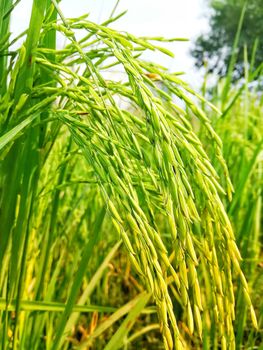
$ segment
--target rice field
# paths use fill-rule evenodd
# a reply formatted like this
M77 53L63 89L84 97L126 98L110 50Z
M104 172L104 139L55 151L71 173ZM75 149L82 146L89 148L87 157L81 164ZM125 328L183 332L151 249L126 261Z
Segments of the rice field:
M0 318L0 350L136 349L262 349L263 310L262 219L263 126L262 111L263 100L260 82L261 67L257 69L258 82L248 63L242 81L231 84L232 65L225 79L220 79L213 90L207 88L209 77L205 78L201 92L194 91L184 80L180 73L172 73L160 65L143 59L144 51L159 51L166 55L174 56L164 45L168 42L184 39L139 37L112 29L111 24L123 15L113 13L106 22L99 24L90 21L87 15L77 18L65 18L56 0L34 0L28 29L15 38L9 32L10 19L17 2L2 0L0 8ZM121 70L124 79L109 78L106 74L111 69ZM57 48L57 34L64 36L66 44L63 48ZM20 48L12 49L23 38Z

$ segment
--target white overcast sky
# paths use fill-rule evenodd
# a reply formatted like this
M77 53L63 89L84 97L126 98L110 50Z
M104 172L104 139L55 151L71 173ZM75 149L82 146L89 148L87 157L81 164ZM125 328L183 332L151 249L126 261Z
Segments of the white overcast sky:
M183 71L186 73L185 78L191 85L198 86L200 81L200 73L193 66L193 61L189 55L189 49L194 38L200 33L208 29L208 22L206 16L207 10L205 4L207 0L120 0L116 13L128 10L127 14L111 26L117 29L127 31L139 36L150 35L148 36L179 37L189 38L190 42L177 42L169 44L168 48L175 54L175 58L167 58L162 54L149 57L173 71ZM90 13L89 19L99 23L107 19L117 0L62 0L60 5L65 17L76 17L86 13ZM11 26L13 32L18 33L25 29L29 21L31 8L32 0L22 0L16 8Z

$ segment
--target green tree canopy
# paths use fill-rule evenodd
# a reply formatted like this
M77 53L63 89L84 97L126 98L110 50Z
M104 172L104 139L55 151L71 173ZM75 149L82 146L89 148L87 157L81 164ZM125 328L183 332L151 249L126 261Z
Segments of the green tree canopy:
M263 0L252 0L248 1L242 0L211 0L210 5L212 10L210 20L210 29L208 33L200 35L196 40L195 45L191 53L195 59L195 63L197 67L202 67L206 61L209 72L215 72L221 76L225 75L230 63L230 59L233 52L233 45L235 38L243 7L246 6L236 54L236 63L234 73L234 78L238 78L243 75L244 63L244 58L243 47L247 47L249 61L253 60L253 53L257 44L257 46L253 63L255 68L262 63L263 51L262 39L263 35Z

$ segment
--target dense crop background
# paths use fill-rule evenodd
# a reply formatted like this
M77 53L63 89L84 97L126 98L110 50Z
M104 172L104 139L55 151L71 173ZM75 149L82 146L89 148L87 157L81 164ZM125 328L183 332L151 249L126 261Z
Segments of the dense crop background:
M196 93L180 77L157 64L143 60L141 53L147 50L173 55L165 47L165 42L181 39L145 38L111 29L111 23L121 16L113 13L109 20L99 25L89 21L87 16L65 19L56 1L34 0L29 28L17 38L10 37L9 22L16 3L6 0L0 6L0 143L1 155L0 176L1 202L0 221L0 349L131 349L137 347L144 349L211 349L257 348L262 340L262 250L262 94L246 59L244 78L233 87L231 80L235 56L226 78L219 81L216 89L207 91L205 80L201 94ZM105 72L115 66L126 75L122 80L106 78ZM56 48L56 33L64 35L67 44L61 49ZM14 51L13 44L22 37L24 41L20 48Z

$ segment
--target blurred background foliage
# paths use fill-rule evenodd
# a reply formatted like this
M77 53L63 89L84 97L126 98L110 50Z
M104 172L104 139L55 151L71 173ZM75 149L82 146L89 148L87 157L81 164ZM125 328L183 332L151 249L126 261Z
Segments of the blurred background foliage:
M222 77L226 75L229 67L231 58L233 54L233 46L241 15L243 17L239 41L236 50L237 59L232 79L237 80L243 76L244 68L244 58L243 49L246 46L248 52L249 60L254 69L258 67L262 64L263 50L263 0L213 0L207 2L210 9L208 13L209 21L209 31L198 36L191 53L195 60L195 64L199 68L206 64L208 71L217 74Z

